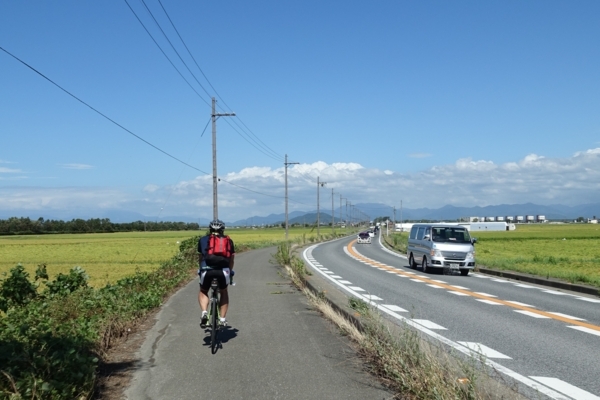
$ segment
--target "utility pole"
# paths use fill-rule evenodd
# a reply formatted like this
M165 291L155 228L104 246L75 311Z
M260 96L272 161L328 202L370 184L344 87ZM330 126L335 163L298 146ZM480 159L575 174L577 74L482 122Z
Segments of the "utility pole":
M325 182L320 182L318 176L317 181L317 239L321 238L320 237L320 217L319 200L320 187L322 187L327 183Z
M400 212L400 218L401 232L403 232L404 231L402 219L402 201L401 199Z
M287 153L285 156L285 239L288 240L288 181L287 177L288 165L296 164L300 164L297 162L288 162L287 159Z
M339 218L341 226L343 224L342 215L342 196L340 193L340 218Z
M216 100L213 96L212 101L212 111L211 115L212 121L212 146L213 168L213 218L214 220L218 219L218 208L217 185L217 169L216 146L216 121L218 117L225 116L235 116L235 113L216 113Z
M335 221L334 212L334 190L332 187L332 233L335 233L334 228Z
M345 211L345 215L346 219L345 220L346 226L348 226L348 200L346 197L346 201L345 204L346 202L345 206L346 204Z

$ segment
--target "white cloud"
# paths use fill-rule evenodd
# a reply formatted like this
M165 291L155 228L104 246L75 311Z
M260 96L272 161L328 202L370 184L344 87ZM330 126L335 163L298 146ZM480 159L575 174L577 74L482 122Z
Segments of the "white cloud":
M340 196L353 204L366 203L382 203L397 207L402 199L405 208L435 208L450 204L461 206L478 206L526 203L575 205L596 202L600 196L600 148L578 152L568 158L552 158L531 154L520 160L499 164L486 160L460 159L452 164L434 166L426 170L414 173L366 168L356 163L326 163L321 161L310 164L296 164L288 168L289 211L312 211L316 209L317 179L327 184L319 188L320 207L324 210L339 206ZM7 210L27 209L44 210L55 210L81 207L130 210L149 216L183 216L212 218L212 176L203 175L167 187L149 183L141 190L134 191L106 188L48 188L0 187L0 209ZM219 216L227 222L254 216L284 213L284 167L275 168L256 166L223 174L218 184Z
M0 173L5 173L9 174L16 173L22 173L23 171L19 169L15 169L0 167Z
M68 169L85 170L94 168L93 167L93 166L85 164L71 163L67 164L58 164L61 168Z

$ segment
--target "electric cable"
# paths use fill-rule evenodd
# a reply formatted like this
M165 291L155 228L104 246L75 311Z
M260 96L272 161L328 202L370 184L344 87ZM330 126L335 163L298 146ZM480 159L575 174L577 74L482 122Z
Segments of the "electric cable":
M48 81L70 96L89 108L106 119L130 134L150 146L171 158L195 170L208 175L212 175L198 168L183 161L158 147L123 126L106 115L68 91L33 67L0 46L0 49Z
M170 40L156 19L144 0L141 0L142 4L143 4L150 15L161 32L173 50L177 55L188 71L199 85L209 97L213 97L199 81L183 59Z
M42 73L1 46L0 49L1 50L43 78L82 104L131 135L160 152L176 161L192 169L212 177L212 174L202 170L174 156L158 147L125 127L95 108L64 88ZM219 179L219 180L244 190L269 197L280 198L284 199L286 196L277 196L253 190L223 179ZM293 200L293 202L300 204L306 204ZM205 129L208 125L208 122Z
M232 110L212 84L198 63L180 34L174 23L160 0L158 1L162 9L181 42L192 59L194 63L216 95L225 105L231 112ZM255 134L250 129L236 114L236 118L239 119L242 124L246 129L255 139L251 137L249 138L256 143L256 144L280 159L283 159L280 154L274 151ZM142 0L144 5L167 40L180 59L194 78L207 94L212 97L204 87L200 83L179 54L152 13L149 9L144 0ZM243 132L244 130L234 119L234 122ZM216 105L224 111L219 105Z
M173 63L167 55L162 49L140 19L133 9L126 0L124 0L134 15L159 49L169 62L182 78L198 96L201 100L205 102L210 108L211 106L189 82L183 75L179 70Z

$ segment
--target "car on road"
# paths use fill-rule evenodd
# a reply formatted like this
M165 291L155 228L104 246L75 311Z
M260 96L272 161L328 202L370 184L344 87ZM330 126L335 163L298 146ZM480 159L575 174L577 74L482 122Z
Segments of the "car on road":
M475 268L475 250L474 245L478 239L471 237L466 227L453 224L433 223L429 224L414 224L411 229L408 240L407 255L409 266L414 269L420 264L423 272L435 269L440 270L455 270L465 276Z
M360 232L357 237L357 243L360 244L371 244L371 237L369 233L367 232Z

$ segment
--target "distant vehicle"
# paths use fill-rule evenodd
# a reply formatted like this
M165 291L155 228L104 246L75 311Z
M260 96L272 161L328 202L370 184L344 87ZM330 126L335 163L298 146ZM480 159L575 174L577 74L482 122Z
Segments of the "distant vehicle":
M374 230L369 230L368 233L371 238L372 238L376 235L375 234Z
M464 276L468 275L469 271L475 268L475 253L474 244L477 238L472 238L465 226L445 224L434 224L414 224L411 230L408 241L407 256L411 268L416 268L418 264L421 264L422 270L424 272L434 269L441 269L446 268L459 271Z
M360 244L371 244L371 237L369 233L367 232L360 232L357 237L357 243Z

